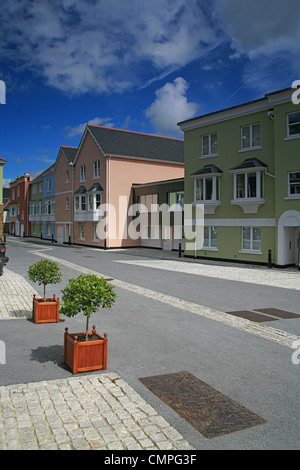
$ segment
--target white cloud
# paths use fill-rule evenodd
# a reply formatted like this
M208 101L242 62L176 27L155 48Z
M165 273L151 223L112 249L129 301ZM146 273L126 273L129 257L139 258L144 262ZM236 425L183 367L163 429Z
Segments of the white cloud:
M85 122L73 127L68 127L65 129L67 132L67 137L73 137L78 135L82 135L85 129L87 122ZM97 117L93 119L88 121L89 124L94 125L99 125L109 127L114 127L114 125L111 119L112 118L101 118Z
M187 101L186 92L188 88L188 83L181 77L177 77L173 83L167 83L161 88L156 91L156 99L146 111L145 113L147 118L149 118L153 126L157 132L171 134L175 135L181 133L177 125L178 122L192 117L197 112L197 104Z
M34 70L39 76L44 76L49 84L69 94L121 92L133 86L141 86L146 82L185 65L206 53L218 43L217 35L200 7L198 0L126 0L60 0L11 0L1 5L0 36L0 53L17 68ZM4 21L4 18L13 18L13 21Z

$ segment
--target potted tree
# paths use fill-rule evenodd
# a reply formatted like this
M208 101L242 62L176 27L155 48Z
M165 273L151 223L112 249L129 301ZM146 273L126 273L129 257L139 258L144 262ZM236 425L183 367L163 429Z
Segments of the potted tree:
M103 337L96 332L96 326L94 325L92 331L89 331L89 320L91 315L97 311L100 307L105 308L111 307L117 297L113 287L102 277L92 274L86 275L82 274L75 279L71 278L62 293L61 305L60 312L68 317L72 317L82 312L86 319L86 325L85 332L75 333L69 333L67 328L65 328L64 341L64 361L70 368L74 374L81 372L101 369L105 370L107 367L107 335L105 332Z
M41 260L29 267L28 272L28 278L34 282L44 286L44 294L43 298L37 298L35 294L33 297L33 319L37 325L37 323L48 323L59 322L59 298L56 298L54 294L52 298L46 298L46 285L51 284L59 283L61 279L61 273L57 263L49 260Z

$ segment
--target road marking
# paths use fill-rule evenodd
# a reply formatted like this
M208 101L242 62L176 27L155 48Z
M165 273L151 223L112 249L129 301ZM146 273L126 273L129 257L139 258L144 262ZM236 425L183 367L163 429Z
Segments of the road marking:
M288 347L292 349L296 349L295 345L297 341L300 341L300 337L265 325L256 323L242 318L235 317L232 315L181 299L176 297L161 293L145 288L123 281L114 278L112 284L118 287L143 296L172 306L192 313L227 325ZM44 257L85 274L96 274L97 276L108 277L103 274L62 259L54 257L48 254L44 254L39 251L31 252L38 256Z

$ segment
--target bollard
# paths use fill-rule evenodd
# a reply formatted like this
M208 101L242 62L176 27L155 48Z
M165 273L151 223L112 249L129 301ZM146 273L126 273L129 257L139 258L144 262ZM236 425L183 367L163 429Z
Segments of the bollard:
M271 251L269 248L268 253L268 268L272 268L272 258Z
M182 255L182 252L181 243L179 243L179 257L183 256Z

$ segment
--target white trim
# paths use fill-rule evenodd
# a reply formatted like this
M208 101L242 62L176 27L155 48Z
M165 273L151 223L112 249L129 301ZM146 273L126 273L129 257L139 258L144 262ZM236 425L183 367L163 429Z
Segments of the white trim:
M230 227L243 227L246 225L249 227L276 227L276 218L248 218L226 219L214 219L204 219L204 226ZM184 225L193 226L195 225L195 219L185 219Z

